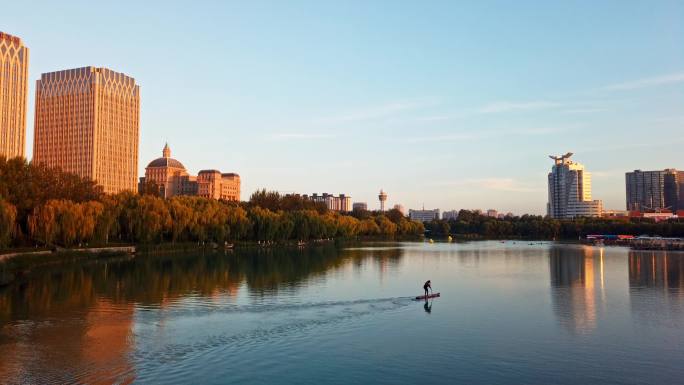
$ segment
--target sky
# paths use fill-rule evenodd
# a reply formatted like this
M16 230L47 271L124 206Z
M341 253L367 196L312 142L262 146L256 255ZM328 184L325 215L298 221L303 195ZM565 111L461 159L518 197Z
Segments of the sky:
M30 50L27 153L32 154L35 83L41 73L92 65L109 68L133 76L141 87L140 176L148 162L160 156L165 141L191 174L208 168L241 174L243 200L258 188L301 193L344 193L377 209L379 189L387 191L389 205L400 204L406 208L495 209L503 212L544 214L547 200L546 177L553 163L548 155L569 152L593 174L593 199L603 199L606 209L625 209L625 171L684 167L684 1L336 1L175 1L59 2L14 1L2 5L0 30L21 37Z

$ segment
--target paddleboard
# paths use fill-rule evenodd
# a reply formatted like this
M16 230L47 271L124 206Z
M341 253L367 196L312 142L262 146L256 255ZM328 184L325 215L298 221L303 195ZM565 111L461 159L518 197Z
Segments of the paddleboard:
M426 299L431 298L440 297L440 293L435 293L425 296L426 295L420 296L415 297L416 300Z

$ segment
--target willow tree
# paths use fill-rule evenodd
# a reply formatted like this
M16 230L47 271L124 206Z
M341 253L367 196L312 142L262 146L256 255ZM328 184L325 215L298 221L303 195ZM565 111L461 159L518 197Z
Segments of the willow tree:
M8 247L11 243L16 227L16 221L17 211L15 207L11 204L1 199L0 200L0 248L4 248Z

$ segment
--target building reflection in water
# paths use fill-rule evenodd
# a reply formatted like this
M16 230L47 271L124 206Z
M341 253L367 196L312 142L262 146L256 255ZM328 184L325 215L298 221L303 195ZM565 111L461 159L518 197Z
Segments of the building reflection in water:
M650 323L656 322L669 327L684 327L684 254L675 252L655 251L630 251L628 260L629 268L629 283L630 301L632 312L638 321Z
M382 248L376 248L370 251L366 247L358 248L351 247L340 251L340 256L342 261L347 261L351 260L351 265L358 274L363 270L364 262L373 263L375 268L378 272L380 282L383 282L384 278L389 274L396 273L399 269L400 264L403 258L405 251L402 247L396 246L389 246Z
M0 290L0 383L42 383L51 382L84 383L127 383L135 380L135 368L131 361L136 341L133 332L137 309L174 307L181 301L198 301L203 306L235 303L241 287L247 287L250 296L261 296L273 291L298 289L302 281L318 277L324 279L328 272L347 267L369 257L368 253L350 254L331 246L291 250L274 249L239 251L226 255L214 253L123 258L67 263L60 267L51 266L34 270L27 281ZM387 250L374 255L372 259L381 266L381 271L400 262L401 250Z
M569 248L565 247L550 247L549 252L549 260L552 301L554 312L562 326L572 332L583 333L591 332L596 328L597 314L605 303L605 284L603 274L603 249L588 247Z

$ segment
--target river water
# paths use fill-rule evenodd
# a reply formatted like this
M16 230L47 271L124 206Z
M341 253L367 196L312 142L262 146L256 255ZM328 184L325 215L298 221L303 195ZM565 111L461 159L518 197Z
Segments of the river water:
M434 384L455 383L480 384L664 384L681 383L684 373L684 253L633 252L623 248L602 248L568 244L487 241L466 243L376 243L342 247L335 246L128 257L75 262L37 269L23 282L0 290L0 383L122 383L205 384L238 383L261 384ZM428 302L412 300L428 278L443 296Z

